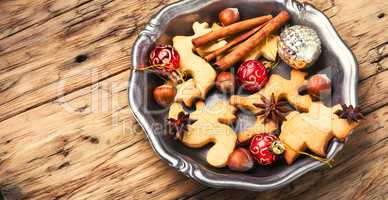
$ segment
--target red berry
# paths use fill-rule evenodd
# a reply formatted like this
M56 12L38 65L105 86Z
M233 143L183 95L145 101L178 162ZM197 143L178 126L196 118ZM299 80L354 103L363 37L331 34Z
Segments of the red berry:
M269 165L273 163L277 160L278 156L273 152L278 152L276 153L280 154L284 151L284 147L281 144L276 136L272 134L265 133L261 133L261 134L254 136L252 140L251 141L250 147L250 151L259 164L264 165Z
M178 52L172 46L168 45L159 45L154 48L150 54L150 56L149 61L151 65L160 65L164 64L166 66L162 67L158 67L158 69L162 71L164 73L170 73L175 70L179 68L180 58L180 56Z
M239 67L239 68L237 72L238 78L240 84L246 91L251 92L256 92L263 88L268 81L268 78L269 74L266 68L263 64L262 62L255 60L249 60L245 62Z

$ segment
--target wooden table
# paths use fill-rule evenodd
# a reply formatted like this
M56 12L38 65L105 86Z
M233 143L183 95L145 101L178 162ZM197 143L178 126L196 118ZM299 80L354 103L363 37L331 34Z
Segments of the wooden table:
M33 1L13 0L1 0L0 8L0 187L9 199L142 199L150 198L161 199L249 199L253 198L264 199L370 199L379 200L388 199L388 128L388 62L388 1L384 0L311 0L313 4L328 15L342 37L354 52L360 64L359 99L366 120L356 131L343 151L337 157L336 166L332 169L309 173L281 190L260 193L207 188L179 174L160 160L152 150L140 127L129 112L126 91L131 61L131 48L134 41L151 16L173 0L37 0Z

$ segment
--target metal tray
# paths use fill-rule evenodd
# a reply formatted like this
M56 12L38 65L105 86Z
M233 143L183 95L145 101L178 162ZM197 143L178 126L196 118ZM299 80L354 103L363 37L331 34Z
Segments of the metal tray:
M309 75L319 73L327 73L334 83L333 97L324 104L332 104L342 102L348 104L357 105L356 85L358 77L358 67L355 57L339 36L326 16L311 5L303 4L293 0L241 0L237 1L231 0L184 0L164 8L154 17L140 34L133 48L132 55L132 66L146 66L150 49L157 43L171 43L171 38L176 35L192 35L191 24L197 20L210 22L215 21L219 11L227 7L235 7L239 8L243 18L249 18L266 14L277 14L280 10L287 9L292 16L291 24L300 24L312 27L317 31L322 41L323 52L317 63L308 71ZM323 163L304 157L299 158L293 165L289 166L282 161L271 167L257 167L246 173L233 172L227 169L217 169L208 165L205 158L207 147L200 149L191 149L165 136L162 127L167 117L168 109L163 109L155 104L152 98L152 89L162 82L153 75L139 72L131 72L128 91L130 108L137 120L144 130L155 152L170 165L187 176L201 183L212 187L227 188L234 188L258 191L280 188L308 172L323 167ZM328 157L334 157L343 147L343 143L333 140L328 148ZM214 90L209 95L206 103L211 103L216 99L228 99ZM276 69L275 73L280 73L287 78L289 71L289 67L282 63ZM249 124L253 117L243 113L238 116L240 117L238 124Z

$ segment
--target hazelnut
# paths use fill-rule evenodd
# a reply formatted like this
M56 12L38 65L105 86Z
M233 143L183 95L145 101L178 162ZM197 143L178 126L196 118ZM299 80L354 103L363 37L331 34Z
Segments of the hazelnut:
M158 104L163 107L166 107L172 104L174 100L176 93L176 89L173 85L168 83L157 87L154 89L153 94L154 99L157 103Z
M331 95L332 87L330 79L328 78L326 74L319 74L312 76L308 81L307 85L303 86L302 87L300 90L301 93L306 93L313 97L313 98L320 99L327 97Z
M235 79L234 75L230 72L222 72L217 76L216 81L216 85L218 90L224 93L233 93L235 88Z
M219 20L223 26L227 26L236 22L240 20L240 16L239 11L237 8L227 8L223 10L219 13Z
M249 151L243 148L237 148L231 153L228 159L227 165L231 170L235 171L244 172L250 170L254 165L254 161Z

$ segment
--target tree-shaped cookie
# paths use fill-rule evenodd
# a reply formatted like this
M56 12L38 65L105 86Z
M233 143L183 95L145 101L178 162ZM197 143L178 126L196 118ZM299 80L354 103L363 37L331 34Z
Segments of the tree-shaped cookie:
M255 124L243 132L239 132L238 138L240 142L245 142L251 138L255 135L262 133L270 133L276 130L285 119L286 121L285 114L292 110L286 106L288 102L284 101L279 101L275 99L275 95L273 93L269 99L264 96L260 96L263 103L253 105L262 110L256 113L256 120Z
M233 114L238 110L226 102L220 101L209 107L202 101L198 101L196 104L196 110L190 114L190 119L196 121L192 124L187 126L187 131L183 134L182 143L191 148L200 148L210 143L214 143L207 153L207 160L210 165L221 168L225 166L229 156L233 151L235 147L237 138L232 128L227 125L236 120L236 116ZM169 118L176 119L180 113L184 111L180 104L175 103L170 107Z
M195 22L193 25L194 33L196 33L192 36L175 36L173 39L173 46L178 52L180 56L180 68L182 72L188 74L193 78L177 86L177 93L175 99L176 102L183 102L187 106L191 107L197 97L198 98L204 100L208 92L214 84L215 79L217 74L211 65L205 60L193 52L194 47L192 43L192 39L196 38L209 32L213 30L208 27L208 23L201 23ZM216 43L216 47L220 47L220 45L225 45L225 40L224 42ZM214 48L210 46L206 48ZM202 51L206 51L203 48Z
M265 96L266 98L270 98L273 93L276 100L285 99L293 106L297 109L303 111L307 111L312 101L310 96L306 95L305 96L299 95L298 91L301 86L304 85L307 74L303 72L295 70L292 70L290 76L290 80L284 78L279 75L275 74L271 76L268 82L265 87L258 92L252 95L248 96L232 96L230 100L231 104L235 106L241 107L256 113L260 110L253 105L262 103L261 96Z
M272 75L266 86L261 90L253 95L247 96L232 96L230 100L231 104L238 107L247 109L252 112L257 113L261 111L261 109L254 105L263 104L263 97L270 99L273 94L276 102L282 99L286 99L292 105L300 110L307 111L312 101L309 96L303 96L299 95L298 91L300 87L304 84L305 80L306 73L294 70L292 70L290 80L285 79L279 75ZM257 116L255 124L251 127L244 131L238 134L238 138L240 142L244 142L249 140L256 134L264 132L273 132L277 128L275 123L271 121L264 123L264 119L260 116Z
M313 102L308 113L300 113L296 111L292 112L286 117L288 119L282 125L281 129L280 140L289 148L286 148L284 156L288 164L292 164L294 160L298 157L299 153L303 151L307 148L321 156L325 156L328 142L334 137L340 140L344 140L358 124L356 115L354 121L340 118L337 114L342 111L340 105L337 105L332 108L327 107L320 102Z

